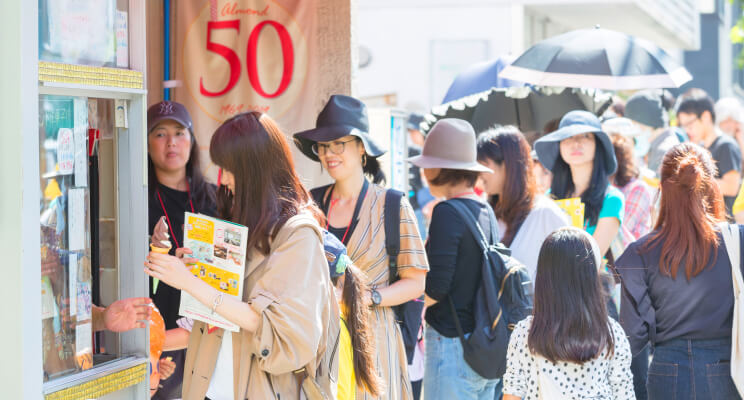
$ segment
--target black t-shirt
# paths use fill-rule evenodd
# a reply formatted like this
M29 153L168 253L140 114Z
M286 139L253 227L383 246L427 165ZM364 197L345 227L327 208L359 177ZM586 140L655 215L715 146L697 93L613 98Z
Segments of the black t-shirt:
M414 210L418 210L421 208L417 196L419 191L423 188L423 184L421 176L421 169L412 164L409 167L409 193L408 195L410 204ZM412 157L420 155L422 151L421 147L416 145L411 144L408 148L408 156Z
M718 171L716 178L719 179L729 172L733 170L741 173L742 157L741 152L736 142L730 137L724 134L720 134L716 139L708 148L716 164ZM731 215L733 206L736 196L724 196L726 211L727 215Z
M475 328L473 307L475 296L481 279L482 253L479 245L454 207L446 202L442 202L435 207L433 211L426 248L430 269L426 277L426 295L439 302L426 310L425 321L443 336L452 338L458 336L447 296L451 296L464 332L469 334ZM476 218L486 234L490 234L486 204L475 200L461 198L452 200L463 202Z
M151 235L155 226L160 218L165 214L163 209L164 205L173 231L169 231L172 246L170 254L175 256L176 242L183 248L183 238L184 212L192 212L187 192L177 190L158 184L148 202L149 214L148 230ZM178 313L180 302L181 292L161 281L158 285L157 292L153 294L153 281L150 277L150 296L164 318L166 329L178 328L176 322L179 317ZM192 199L195 212L214 217L216 216L216 205L212 203L201 205L194 201L192 192ZM161 205L160 198L164 204Z
M699 274L688 280L685 272L684 259L677 271L677 277L674 279L661 273L660 268L661 250L666 239L659 242L650 249L645 250L653 232L630 245L615 263L625 286L632 299L624 295L621 307L620 322L628 336L634 354L640 351L655 336L655 343L681 338L688 339L711 339L731 337L734 300L731 265L725 245L720 234L718 236L720 243L717 252L711 250L708 266ZM744 232L740 227L738 240L744 239Z

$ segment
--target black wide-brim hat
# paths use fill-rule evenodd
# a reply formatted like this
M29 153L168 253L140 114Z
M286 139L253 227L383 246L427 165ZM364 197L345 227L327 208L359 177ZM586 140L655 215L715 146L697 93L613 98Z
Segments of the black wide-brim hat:
M617 162L612 143L610 137L603 131L598 118L592 112L575 110L568 113L561 119L559 129L537 140L534 144L534 148L540 162L548 169L553 171L557 160L560 156L560 142L571 137L587 133L593 133L597 139L597 151L602 151L605 155L605 166L609 174L613 174L617 168Z
M295 144L307 157L315 161L320 161L317 155L313 153L312 146L318 142L330 142L349 135L357 137L361 140L368 156L377 158L387 151L369 135L369 125L366 107L362 102L352 97L341 95L333 95L318 116L315 128L294 134Z

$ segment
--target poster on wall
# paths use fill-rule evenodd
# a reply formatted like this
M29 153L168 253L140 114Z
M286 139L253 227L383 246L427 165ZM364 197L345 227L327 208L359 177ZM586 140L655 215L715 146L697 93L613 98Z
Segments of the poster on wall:
M317 63L313 58L317 32L316 0L202 0L178 3L176 31L175 79L181 83L176 90L174 100L185 104L193 119L195 134L202 153L202 160L209 160L208 145L212 134L220 123L239 113L257 111L267 114L277 121L287 135L314 125L319 104L316 75ZM216 167L207 164L204 173L214 181L216 177Z

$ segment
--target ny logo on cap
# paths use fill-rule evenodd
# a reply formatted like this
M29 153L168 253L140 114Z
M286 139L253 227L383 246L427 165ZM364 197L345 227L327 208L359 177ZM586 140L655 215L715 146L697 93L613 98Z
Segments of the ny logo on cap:
M159 114L164 115L172 114L175 112L173 108L173 104L169 102L162 102L161 101L160 106Z

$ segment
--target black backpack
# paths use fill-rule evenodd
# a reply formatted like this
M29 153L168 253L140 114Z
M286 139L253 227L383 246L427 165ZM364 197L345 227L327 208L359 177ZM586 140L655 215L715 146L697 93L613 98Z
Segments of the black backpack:
M387 189L384 207L384 224L386 249L389 259L389 277L391 285L399 279L397 259L400 251L400 206L403 193L393 189ZM415 348L418 341L418 335L422 322L422 316L424 305L424 295L419 298L393 307L397 321L400 327L405 348L408 365L412 364Z
M498 242L497 235L496 219L490 207L486 207L490 224L490 237L486 236L477 221L465 204L456 200L447 201L458 212L483 251L482 275L480 284L475 294L474 307L475 328L469 338L465 338L452 298L449 296L449 303L463 348L464 359L473 370L486 379L496 379L502 377L505 372L507 351L510 335L517 323L532 314L532 301L528 294L530 279L526 269L521 263L510 257L511 251Z
M389 258L389 283L392 284L399 279L397 271L397 258L400 252L400 205L404 193L393 189L388 189L385 196L384 211L384 226L386 251ZM418 333L421 327L424 302L423 297L393 307L397 321L400 327L409 366L412 362L415 348L418 339ZM313 189L310 193L316 203L320 206L324 213L328 211L324 207L324 198L328 189L332 185L327 185Z

